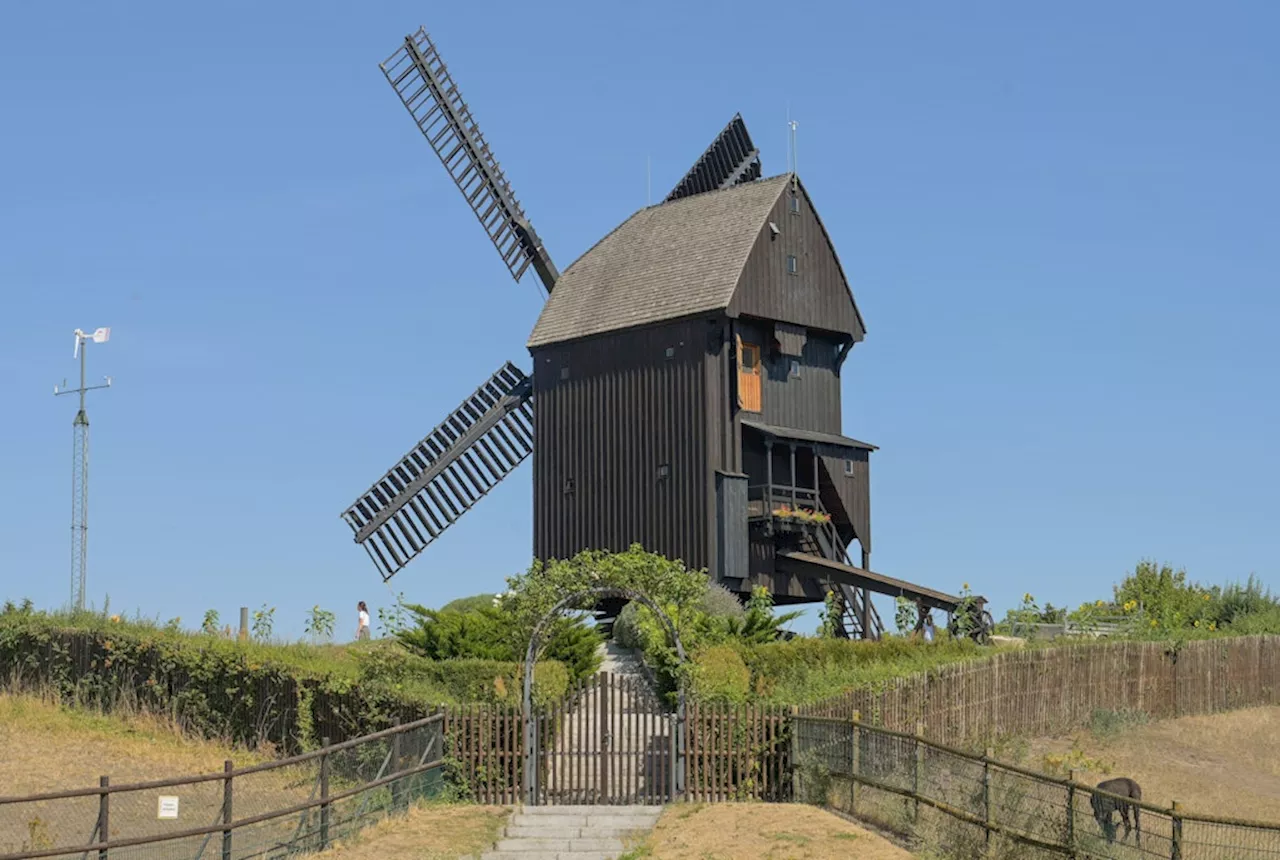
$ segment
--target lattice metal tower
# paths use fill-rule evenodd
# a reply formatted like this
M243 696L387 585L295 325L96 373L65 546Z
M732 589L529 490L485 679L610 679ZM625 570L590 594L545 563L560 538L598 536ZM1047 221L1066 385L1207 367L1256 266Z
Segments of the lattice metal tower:
M72 490L72 535L71 608L78 611L84 609L87 571L87 533L88 507L87 494L89 471L89 423L86 410L85 395L87 391L110 387L112 378L106 376L104 384L86 387L86 347L88 342L104 343L109 340L110 328L99 328L88 334L79 329L75 330L75 355L80 361L80 383L77 389L67 389L65 381L54 389L55 395L79 393L79 408L73 423Z

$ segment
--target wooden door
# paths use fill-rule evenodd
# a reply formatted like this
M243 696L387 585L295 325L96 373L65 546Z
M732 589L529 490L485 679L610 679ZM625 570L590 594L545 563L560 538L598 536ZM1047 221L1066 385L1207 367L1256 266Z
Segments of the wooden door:
M741 409L754 412L761 412L761 351L758 345L744 343L739 336L737 340L738 358L738 404Z

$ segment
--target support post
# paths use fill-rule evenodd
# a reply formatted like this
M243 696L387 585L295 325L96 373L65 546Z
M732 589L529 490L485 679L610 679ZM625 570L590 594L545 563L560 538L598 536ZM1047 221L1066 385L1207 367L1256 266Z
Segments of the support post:
M397 730L392 736L391 764L389 774L393 776L399 774L402 757L402 735L398 730L401 724L401 719L397 716L392 718L392 727ZM390 783L392 800L392 812L399 811L404 787L399 780L394 780Z
M773 460L772 456L773 440L766 438L765 443L766 466L765 475L764 501L765 509L765 516L772 518L773 507L772 505L773 497L772 493L773 483Z
M870 593L868 588L863 587L861 596L860 619L863 639L874 639L870 627ZM870 552L864 547L861 551L862 568L870 572Z
M851 760L851 781L850 812L856 814L858 799L860 788L858 780L861 774L861 731L860 726L861 718L860 711L856 710L852 714L851 737L852 741Z
M924 759L925 747L923 742L924 728L923 722L917 722L915 729L914 758L912 777L912 787L913 809L912 820L913 824L918 824L919 820L920 804L919 797L921 776L924 769Z
M789 443L789 448L790 466L789 477L791 496L791 506L794 511L798 506L796 492L797 488L796 463L796 445L793 443Z
M669 747L669 765L668 769L670 786L670 799L673 803L678 799L679 789L679 739L678 735L680 730L679 718L676 714L670 718Z
M984 749L983 764L983 801L985 828L985 838L986 854L990 856L993 848L992 841L994 817L991 799L991 760L993 753L993 749L989 746Z
M1076 772L1073 768L1068 771L1067 799L1066 820L1066 845L1070 856L1074 858L1076 854L1075 849L1076 840L1075 833L1075 806L1076 784Z
M231 825L233 820L233 779L232 774L234 767L232 760L225 760L224 767L222 817L224 828L222 832L221 860L231 860L233 845L233 833Z
M790 705L789 712L790 763L791 773L791 785L792 801L800 802L801 794L800 771L797 753L798 713L798 706Z
M320 810L320 850L328 849L330 833L330 805L328 801L330 790L330 766L328 749L331 740L327 737L322 737L322 752L320 759L320 797L321 801Z
M98 855L99 860L108 860L109 850L106 846L110 841L110 824L109 820L110 794L107 790L110 784L109 776L104 775L100 777L100 788L104 789L99 795L98 829L99 841L105 845L99 850Z
M249 611L248 607L240 607L238 639L241 643L249 640Z
M1180 813L1182 808L1177 800L1172 801L1170 813L1172 826L1171 853L1171 860L1182 860L1182 828L1183 822Z

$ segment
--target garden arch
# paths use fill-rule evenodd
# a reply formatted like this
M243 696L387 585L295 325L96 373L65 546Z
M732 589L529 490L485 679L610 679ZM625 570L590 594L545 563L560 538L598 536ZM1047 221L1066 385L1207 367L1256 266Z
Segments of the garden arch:
M522 704L522 722L524 737L524 780L523 791L527 805L536 805L539 798L539 757L537 720L533 712L532 697L536 659L544 644L543 639L549 626L568 610L581 609L590 597L593 603L602 598L613 598L637 602L649 609L660 622L673 641L681 666L687 661L686 653L674 623L661 607L647 595L635 589L607 586L597 586L578 590L557 602L534 627L525 656ZM684 775L686 697L682 681L677 687L677 707L671 727L670 794L672 801L683 791Z

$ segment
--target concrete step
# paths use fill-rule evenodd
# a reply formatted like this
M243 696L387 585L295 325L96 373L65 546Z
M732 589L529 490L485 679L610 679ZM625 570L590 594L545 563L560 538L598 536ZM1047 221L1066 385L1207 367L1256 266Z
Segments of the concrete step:
M514 851L495 851L482 855L482 860L615 860L616 854L612 852L536 852Z
M608 838L621 839L633 834L651 829L651 824L645 823L641 825L622 827L562 827L537 825L506 825L503 835L508 838L555 838L568 839L591 838Z
M560 839L554 838L527 838L510 838L498 840L496 847L496 851L524 851L583 852L585 851L622 853L624 846L621 839L599 838Z

